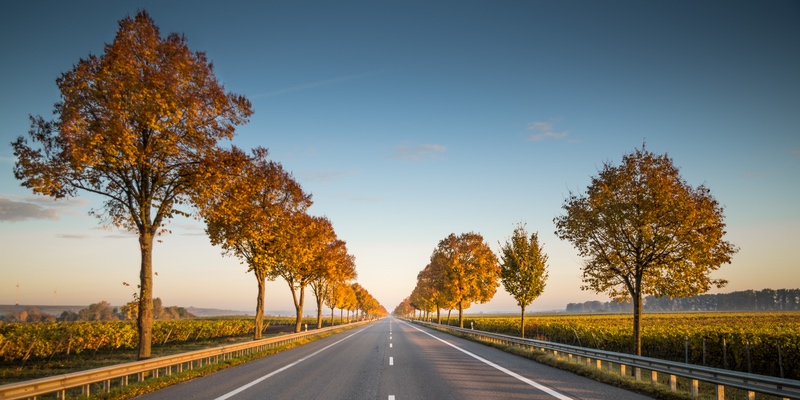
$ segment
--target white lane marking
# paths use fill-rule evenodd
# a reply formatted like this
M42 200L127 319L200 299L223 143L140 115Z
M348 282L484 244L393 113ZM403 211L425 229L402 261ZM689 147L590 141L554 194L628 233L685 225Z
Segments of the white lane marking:
M308 359L337 344L369 328L369 326L353 333L348 336L321 349L307 356L274 371L228 393L216 398L215 400L222 400L227 399L267 379L268 378L296 365L303 361Z
M573 400L571 398L536 382L498 365L446 341L437 337L414 326L404 322L407 325L451 347L502 372L534 387L561 400Z
M393 364L393 357L390 357L389 360L389 365L392 366Z
M393 347L391 342L390 344L390 348L392 348Z
M389 395L388 398L388 400L395 400L395 396L393 395Z

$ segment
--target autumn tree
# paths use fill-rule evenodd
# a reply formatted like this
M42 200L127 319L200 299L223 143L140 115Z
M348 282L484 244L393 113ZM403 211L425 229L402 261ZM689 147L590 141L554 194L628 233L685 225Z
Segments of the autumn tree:
M411 305L410 301L410 297L406 297L393 311L392 314L398 317L408 317L414 313L414 309Z
M458 308L459 314L459 326L463 328L463 310L473 303L484 303L492 299L499 284L498 280L500 272L497 259L493 252L480 234L470 232L459 235L451 234L440 242L432 254L430 262L434 268L439 268L443 271L445 283L444 290Z
M253 149L250 157L234 146L224 158L217 160L225 167L215 170L201 190L196 190L202 216L206 223L206 231L212 244L220 246L224 255L236 257L248 265L248 272L253 272L257 282L256 311L254 325L254 340L262 337L266 281L282 254L289 230L285 228L294 215L305 212L311 204L311 196L303 192L302 188L280 164L267 158L269 152L264 148Z
M333 235L318 255L312 262L312 266L314 271L310 284L317 303L317 328L322 328L322 318L323 304L332 291L336 289L337 285L342 282L346 282L356 278L355 258L348 253L345 241L338 239Z
M738 251L736 247L723 239L725 232L723 209L704 185L693 187L685 182L669 157L648 152L643 144L642 148L624 156L619 167L606 162L597 176L592 178L585 194L571 194L562 204L566 214L555 218L556 234L560 239L570 241L586 259L582 269L583 289L604 292L616 299L629 298L633 303L634 353L641 356L641 320L643 295L678 297L691 296L708 291L712 286L721 287L728 283L722 279L712 279L709 274L725 263L730 263L732 255Z
M306 287L317 277L319 271L314 264L329 242L335 239L335 234L329 220L324 217L313 217L303 213L299 213L292 216L283 227L284 231L281 240L282 245L276 257L276 263L270 273L271 277L280 277L285 280L291 291L296 312L295 332L301 332Z
M28 136L35 146L22 136L12 143L17 160L14 169L15 177L36 193L59 198L76 195L79 190L101 195L105 198L102 208L91 212L105 223L138 232L141 253L139 309L137 321L139 336L138 358L150 358L153 320L152 254L154 237L162 231L165 223L177 214L186 214L189 210L178 208L188 202L186 192L195 182L195 167L208 153L216 148L219 140L232 138L236 125L245 123L252 112L250 103L245 97L227 93L214 76L213 67L203 52L190 52L184 36L173 33L162 39L158 27L145 11L121 20L114 42L105 46L103 54L82 59L69 71L62 74L56 81L62 97L55 105L55 119L48 121L41 117L31 117L32 124Z
M543 293L548 276L547 265L548 256L544 253L543 248L539 243L537 231L528 236L525 226L521 224L514 231L512 237L507 240L505 244L501 245L500 253L500 279L506 291L514 297L521 309L521 335L524 339L525 327L525 308Z
M340 309L340 321L343 321L343 312L349 303L348 296L354 296L352 293L352 289L349 282L341 280L335 280L337 281L330 282L328 287L327 294L324 299L324 304L331 309L331 325L334 325L335 311L336 307Z

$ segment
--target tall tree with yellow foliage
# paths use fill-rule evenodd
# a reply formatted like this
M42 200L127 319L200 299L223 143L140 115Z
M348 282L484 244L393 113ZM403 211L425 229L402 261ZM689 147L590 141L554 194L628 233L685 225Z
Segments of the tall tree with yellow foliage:
M91 212L105 223L138 233L141 254L138 326L140 359L150 358L153 316L152 254L154 237L162 231L165 223L174 216L188 213L188 192L196 182L197 168L208 154L216 149L218 141L232 138L236 125L245 123L252 112L250 102L243 96L227 93L214 76L213 67L203 52L190 52L184 36L173 33L164 38L149 15L143 11L120 21L116 36L100 56L92 55L78 61L72 69L62 74L56 81L62 97L55 105L55 120L31 116L32 126L27 137L37 146L28 145L28 139L22 136L12 143L17 160L14 170L16 178L36 193L59 198L76 195L79 190L97 194L105 198L102 208Z
M714 279L709 275L725 263L730 263L732 255L739 249L723 238L726 232L722 207L703 184L695 188L685 182L669 157L648 152L643 144L642 148L624 156L620 165L605 164L597 176L593 178L585 194L571 194L562 205L567 214L554 218L559 238L570 241L586 259L583 269L583 289L606 293L616 299L632 299L634 311L633 326L633 352L641 356L641 319L643 295L685 297L707 292L712 286L721 287L728 283L723 279Z
M514 297L521 309L521 338L525 336L525 308L541 295L545 287L548 276L547 263L548 258L538 240L538 232L533 232L529 238L524 225L520 224L514 231L512 236L501 248L500 259L501 281L506 291Z
M445 297L458 307L459 315L459 326L463 328L463 310L471 304L476 302L481 303L487 302L492 299L499 284L500 270L497 259L493 252L480 234L470 232L459 235L451 234L439 242L431 257L431 267L441 269L444 279L443 291L445 292Z

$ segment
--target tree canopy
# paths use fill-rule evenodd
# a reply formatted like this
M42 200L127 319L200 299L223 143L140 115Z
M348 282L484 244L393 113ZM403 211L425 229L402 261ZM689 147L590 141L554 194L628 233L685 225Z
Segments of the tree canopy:
M76 195L79 190L99 194L105 198L102 208L91 212L106 223L138 232L141 255L138 327L140 360L150 356L153 315L152 290L152 240L174 214L188 214L189 191L196 182L197 168L209 154L216 150L218 141L232 138L236 125L244 124L252 113L250 102L244 96L228 93L214 76L213 66L204 53L189 51L185 37L174 33L162 38L157 26L145 11L121 20L113 42L105 46L102 56L88 55L56 80L62 99L55 104L55 120L33 117L27 140L23 135L12 143L17 160L14 170L15 177L36 193L59 198ZM39 146L30 146L28 140Z
M506 243L501 246L500 265L500 279L506 291L514 297L521 309L521 337L524 337L525 327L525 308L541 295L544 290L548 276L547 265L548 258L538 240L538 232L533 232L529 238L524 225L520 224L514 231L512 236Z
M431 256L431 267L441 269L444 279L443 289L446 293L445 297L452 300L452 304L457 305L459 312L459 325L463 328L463 310L472 303L484 303L492 299L499 284L499 277L500 271L496 257L480 234L469 232L457 236L453 233L441 240Z
M607 162L597 176L592 178L585 194L571 194L562 205L567 214L554 218L557 236L572 243L585 260L582 289L606 293L615 298L631 298L634 306L634 354L641 354L641 331L640 320L643 295L670 296L687 296L707 292L712 286L721 287L726 284L726 280L713 278L709 275L725 263L730 263L731 257L739 249L723 239L725 232L723 209L705 186L692 187L684 181L668 156L654 154L643 147L623 157L622 164L616 167Z

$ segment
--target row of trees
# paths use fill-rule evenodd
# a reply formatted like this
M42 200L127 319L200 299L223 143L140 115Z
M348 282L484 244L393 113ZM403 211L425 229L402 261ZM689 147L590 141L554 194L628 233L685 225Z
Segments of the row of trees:
M267 159L267 149L258 147L250 154L233 146L225 149L220 143L233 138L236 126L244 124L253 113L250 101L243 96L227 92L214 75L213 66L204 53L189 51L185 36L173 33L163 39L154 21L144 10L120 21L116 36L100 56L89 55L56 80L62 97L55 105L53 121L31 116L31 130L12 143L16 160L14 176L35 193L60 198L75 196L80 190L104 196L103 208L90 211L105 223L137 232L141 257L137 315L140 359L150 358L154 312L152 251L154 238L169 231L164 227L172 217L193 215L205 222L211 242L221 247L224 254L239 258L253 272L258 284L255 337L259 337L263 320L265 280L282 277L291 289L297 311L297 331L300 327L305 290L309 285L317 296L318 310L328 298L331 304L339 304L338 295L329 294L334 286L348 284L356 277L353 257L347 254L345 242L336 237L329 219L306 214L312 199L280 164ZM379 307L370 303L358 304L365 313Z
M136 318L135 308L139 305L135 302L129 303L121 308L113 307L106 301L99 301L101 302L91 304L87 307L76 312L69 310L65 310L58 316L44 312L38 308L34 307L0 316L0 322L44 322L67 321L100 321L123 320L132 320ZM155 319L170 319L193 318L195 316L182 307L174 306L163 306L161 298L157 298L153 299L154 315Z
M557 237L572 243L584 259L581 289L604 293L621 302L629 301L633 314L633 353L641 356L641 317L645 296L685 298L707 292L712 286L723 287L727 282L723 279L712 278L710 274L729 261L739 249L724 239L725 231L723 209L706 186L692 187L682 179L678 169L667 155L653 154L643 146L624 156L620 165L605 163L597 176L593 177L585 193L570 193L562 207L566 213L554 219ZM470 302L488 300L494 294L498 269L487 255L476 276L460 275L472 268L467 260L478 260L477 255L452 245L463 239L452 236L441 243L431 258L431 263L418 277L418 283L407 304L401 304L395 311L407 314L409 307L428 312L443 307L461 309ZM503 247L502 278L507 291L515 297L523 310L529 299L537 297L544 285L542 281L526 277L515 260L515 253L524 254L524 243L515 231L514 237ZM470 297L458 297L465 283ZM536 248L534 234L526 248Z
M451 310L457 309L459 314L459 326L463 327L463 311L475 302L482 303L492 299L500 283L516 300L521 309L521 320L522 334L524 338L524 327L525 309L543 292L548 275L547 268L547 257L538 241L538 232L528 236L525 226L521 224L514 231L513 235L502 247L499 261L481 235L476 233L452 234L440 241L430 258L430 263L417 275L417 283L410 296L403 301L394 311L395 315L405 316L413 314L415 309L424 313L437 312L437 322L441 322L441 309L448 310L448 324Z

